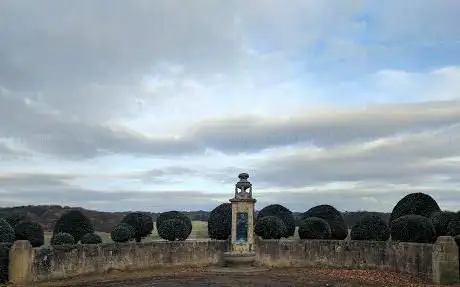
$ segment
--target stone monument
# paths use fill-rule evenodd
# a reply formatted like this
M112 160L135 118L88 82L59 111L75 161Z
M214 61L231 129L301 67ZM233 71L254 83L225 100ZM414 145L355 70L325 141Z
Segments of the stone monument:
M256 200L252 196L252 184L248 181L249 175L246 173L242 173L238 176L240 180L236 183L234 197L230 199L232 210L231 242L230 251L224 253L223 257L224 263L228 266L252 265L255 260L255 246L254 223L254 207Z

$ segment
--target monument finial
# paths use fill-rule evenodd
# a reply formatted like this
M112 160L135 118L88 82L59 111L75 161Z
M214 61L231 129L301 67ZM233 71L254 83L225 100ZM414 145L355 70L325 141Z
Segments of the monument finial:
M249 178L249 174L247 173L240 173L238 176L239 179L242 180L247 180Z
M246 173L241 173L237 176L240 180L236 183L235 188L235 198L238 199L251 199L252 197L252 184L248 181L249 175Z

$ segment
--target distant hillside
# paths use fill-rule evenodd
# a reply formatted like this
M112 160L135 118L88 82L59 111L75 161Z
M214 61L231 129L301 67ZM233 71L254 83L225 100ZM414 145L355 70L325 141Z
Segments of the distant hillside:
M46 231L52 231L55 223L62 215L70 210L79 210L89 218L91 219L96 230L103 232L110 232L114 226L120 222L125 215L130 212L108 212L89 210L79 207L74 207L54 205L30 205L28 206L23 206L0 208L0 217L6 217L12 214L24 214L32 221L40 223ZM183 212L194 221L207 221L208 215L209 212L203 211L194 211L190 212ZM159 213L150 213L155 220Z
M53 227L55 223L61 215L72 209L80 210L84 214L91 219L97 231L106 232L110 232L113 227L120 222L125 215L130 212L108 212L89 210L79 207L73 207L54 205L30 205L28 206L21 206L4 208L0 208L0 217L6 217L12 214L24 214L31 220L39 223L48 231L52 231ZM361 211L355 212L345 212L343 213L346 224L351 227L356 222L363 216L368 214L372 214L380 216L386 221L388 221L390 213L385 213ZM193 221L207 221L209 213L208 211L183 211ZM294 215L298 221L301 213L295 211ZM150 213L155 220L159 213Z

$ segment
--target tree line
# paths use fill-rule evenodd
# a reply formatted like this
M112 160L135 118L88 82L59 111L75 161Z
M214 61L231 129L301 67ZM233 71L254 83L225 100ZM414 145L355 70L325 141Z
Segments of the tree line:
M0 217L5 218L13 214L18 214L26 216L32 221L41 224L46 231L52 231L54 223L65 213L71 210L79 210L92 221L95 230L103 232L109 232L130 212L108 212L84 209L84 208L55 205L29 205L27 206L21 206L0 208ZM390 213L364 211L346 211L342 213L346 224L350 229L354 224L367 215L375 215L381 218L386 222L388 222ZM199 210L197 211L180 211L193 221L208 221L209 217L210 211ZM298 225L301 217L301 212L292 212L296 220L296 225ZM160 213L150 212L151 216L155 222Z

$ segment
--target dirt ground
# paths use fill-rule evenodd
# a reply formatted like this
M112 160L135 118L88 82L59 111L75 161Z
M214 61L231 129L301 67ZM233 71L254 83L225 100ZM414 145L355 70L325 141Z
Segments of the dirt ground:
M377 270L356 270L321 268L274 268L266 272L243 274L235 274L231 273L223 274L214 273L205 268L169 269L133 273L119 272L111 272L102 278L91 277L77 278L70 281L53 282L39 285L37 286L51 286L56 287L60 286L99 287L123 287L127 286L144 287L152 287L156 286L167 287L195 287L210 286L233 287L241 286L254 287L343 287L356 287L360 286L373 287L422 287L435 286L414 278L396 273Z

